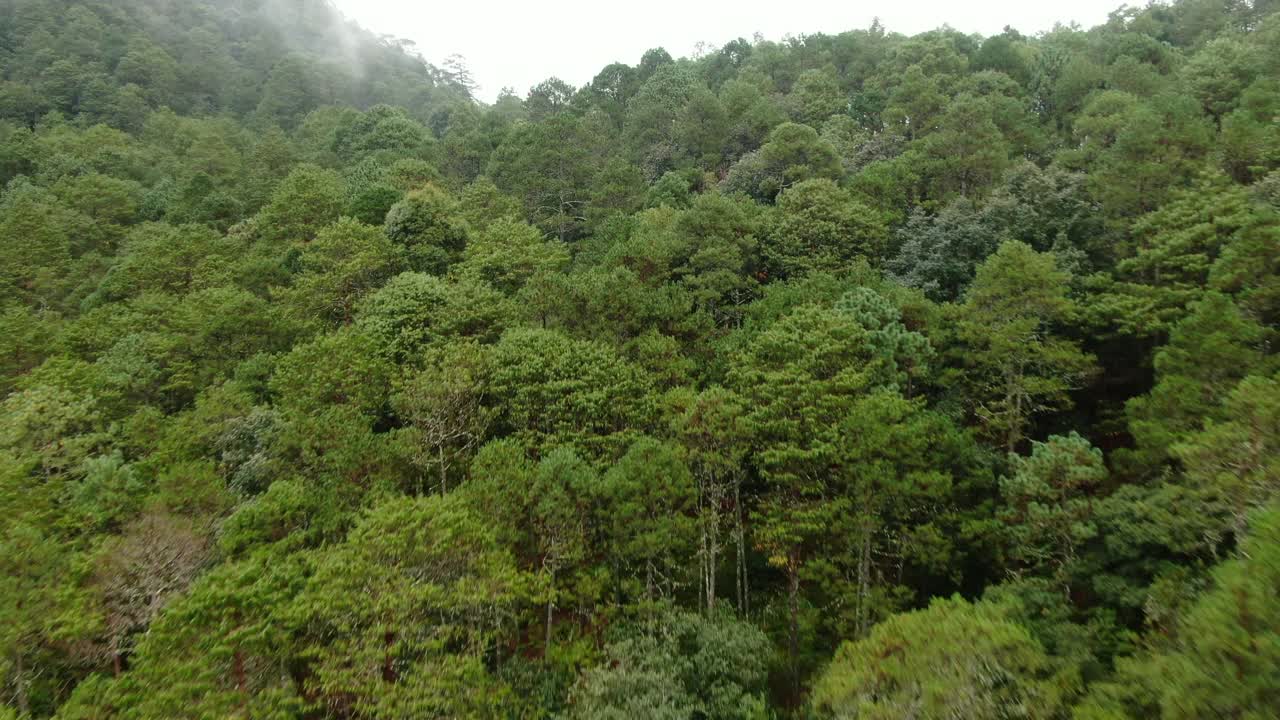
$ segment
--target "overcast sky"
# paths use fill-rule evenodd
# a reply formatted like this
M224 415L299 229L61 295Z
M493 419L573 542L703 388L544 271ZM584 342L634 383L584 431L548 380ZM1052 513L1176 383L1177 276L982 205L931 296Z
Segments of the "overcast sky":
M861 2L833 0L634 0L630 2L601 2L597 0L549 0L533 1L453 0L447 3L418 0L333 0L346 15L368 29L414 41L425 59L438 65L450 54L463 55L479 88L477 95L490 102L504 86L513 87L522 97L530 86L554 75L578 87L589 81L602 67L616 60L634 65L647 48L663 46L675 57L692 55L700 41L716 47L739 36L750 39L757 32L768 39L817 32L833 33L866 27L878 16L889 31L913 34L947 24L961 31L991 36L1009 25L1028 35L1052 28L1055 22L1076 22L1087 28L1102 22L1124 0L1076 0L1067 3L1038 0L865 0Z

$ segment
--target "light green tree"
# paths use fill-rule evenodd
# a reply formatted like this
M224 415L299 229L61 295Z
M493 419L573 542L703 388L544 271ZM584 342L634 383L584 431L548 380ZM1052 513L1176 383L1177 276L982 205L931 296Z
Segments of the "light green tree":
M406 267L403 252L389 241L379 229L348 218L344 218L320 231L314 240L303 247L297 258L298 271L294 276L292 285L279 291L280 298L288 304L302 322L320 321L325 326L345 325L353 322L358 302Z
M410 192L387 212L384 225L385 234L393 243L403 248L413 271L443 275L450 265L460 259L467 242L467 228L455 218L456 201L444 191L433 185L428 185Z
M1100 490L1108 475L1101 453L1080 436L1073 433L1067 436L1053 436L1043 443L1033 443L1031 456L1013 458L1013 476L1001 478L1001 495L1006 505L999 514L1006 528L1009 557L1015 562L1015 574L1047 577L1069 598L1073 583L1079 579L1083 546L1098 534L1093 508L1093 494Z
M614 551L626 573L631 574L641 586L646 600L672 596L688 573L693 551L695 528L694 510L696 490L690 471L672 446L650 438L640 438L631 444L624 455L603 475L600 490L604 507L604 522Z
M496 633L531 595L532 581L517 569L514 558L497 543L495 529L460 499L453 497L393 498L371 509L350 534L346 542L322 556L289 611L293 625L301 631L300 653L313 672L305 686L330 702L350 703L360 713L399 718L485 714L501 706L506 688L485 666L484 658L493 654Z
M257 219L258 232L265 241L275 244L303 243L312 240L320 229L337 220L344 206L345 193L341 179L336 172L311 165L301 165L290 172L274 191L269 202L260 212Z
M407 378L392 398L392 406L398 416L408 422L418 465L436 467L439 492L448 493L450 473L456 466L465 469L471 452L482 443L495 412L482 403L490 372L489 357L483 349L474 343L459 341L436 348L428 349L422 362L423 369Z
M888 232L880 215L829 179L815 179L801 182L784 190L777 198L777 206L767 238L762 247L763 255L773 274L783 277L791 277L814 271L838 272L846 268L858 257L877 262L881 257Z
M1012 241L1003 244L980 268L958 311L958 331L966 346L959 361L965 369L962 381L974 412L987 434L1008 452L1016 450L1025 437L1033 419L1044 412L1070 406L1069 391L1081 386L1092 370L1092 358L1081 351L1074 341L1056 335L1056 329L1069 320L1074 307L1067 293L1068 275L1057 268L1053 255L1036 252L1023 243Z
M959 717L996 720L1002 718L1054 718L1063 710L1063 699L1049 680L1050 660L1039 643L1025 629L1010 618L1007 608L989 603L971 604L958 597L951 599L935 599L927 609L893 616L873 629L869 637L844 644L814 688L812 704L818 717L867 720L905 717L938 718Z
M768 639L757 628L722 613L704 617L693 613L669 612L646 624L632 629L625 637L606 646L604 662L583 672L569 694L569 718L653 718L727 720L755 720L766 717L763 687L767 672Z

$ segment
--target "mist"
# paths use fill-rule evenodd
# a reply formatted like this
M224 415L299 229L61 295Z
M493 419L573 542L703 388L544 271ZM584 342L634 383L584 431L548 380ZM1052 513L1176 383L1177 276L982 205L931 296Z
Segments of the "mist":
M758 34L769 41L819 32L832 34L867 27L878 18L888 31L910 35L947 25L963 32L990 36L1009 26L1029 35L1049 30L1057 23L1077 23L1085 27L1103 23L1116 4L1107 0L1084 0L1068 4L1003 0L973 4L930 0L905 3L887 1L841 4L808 0L786 4L784 13L777 3L765 1L689 3L672 0L607 6L581 0L530 3L480 2L443 4L406 2L402 0L334 0L336 8L369 29L409 39L427 60L439 66L449 55L462 55L478 86L477 97L490 103L504 87L511 87L522 97L529 87L553 75L579 87L589 81L600 68L613 62L636 63L646 49L662 46L674 57L697 56L701 50L718 47L738 37L751 39Z

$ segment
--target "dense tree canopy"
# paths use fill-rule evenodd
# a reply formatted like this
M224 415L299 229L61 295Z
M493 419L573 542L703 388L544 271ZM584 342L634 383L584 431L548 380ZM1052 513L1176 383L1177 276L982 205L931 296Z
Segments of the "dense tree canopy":
M976 37L946 27L909 37L882 28L731 42L681 59L660 48L603 68L582 88L555 78L484 105L459 62L434 68L403 42L362 31L322 0L7 0L0 3L0 718L127 719L640 718L764 720L768 718L1269 718L1280 704L1280 344L1280 12L1264 0L1172 0L1116 10L1102 26Z

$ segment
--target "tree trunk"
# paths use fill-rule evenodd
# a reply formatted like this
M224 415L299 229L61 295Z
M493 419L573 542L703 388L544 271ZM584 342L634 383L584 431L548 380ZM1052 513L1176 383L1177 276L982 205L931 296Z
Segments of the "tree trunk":
M545 625L544 658L548 657L552 641L552 626L554 603L554 597L555 575L554 570L551 573L551 579L546 608Z
M1008 374L1006 406L1010 406L1009 429L1007 439L1007 453L1012 454L1016 451L1016 447L1021 438L1023 419L1023 394L1021 390L1023 386L1021 367Z
M707 575L707 609L709 614L713 612L715 608L716 598L716 571L718 556L718 543L714 537L709 541L708 552Z
M708 535L708 511L706 505L706 483L700 480L698 489L697 508L699 523L700 592L706 600L706 611L710 614L712 602L713 589L710 588L709 578L710 574L709 569L710 565Z
M392 650L395 639L395 634L390 631L384 632L384 657L382 671L382 680L389 683L396 681L397 677L394 666L394 658L392 654Z
M745 541L740 498L740 478L735 476L734 483L734 503L736 559L736 587L739 612L744 615L749 614L748 595L748 580L746 570Z
M14 666L16 679L16 702L20 717L28 717L30 709L25 668L21 651L16 654Z
M864 519L861 530L858 570L858 594L857 629L860 637L866 634L868 627L871 551L871 529L869 521Z
M699 499L700 539L703 564L702 570L707 614L713 613L716 600L716 574L720 545L721 521L720 514L723 503L722 489L714 472L710 473L704 482L700 483Z
M439 444L437 447L441 493L443 495L447 493L447 467L445 461L443 444Z
M233 654L233 666L232 670L237 690L240 695L241 708L247 708L249 700L247 688L247 680L242 651L238 649Z
M788 651L794 697L798 700L800 691L800 672L798 662L799 636L799 573L798 560L793 553L788 569L789 640Z

